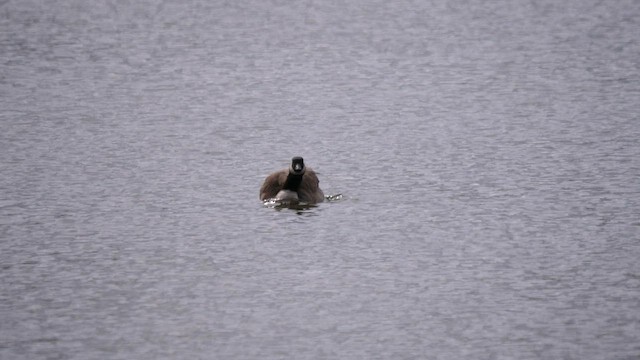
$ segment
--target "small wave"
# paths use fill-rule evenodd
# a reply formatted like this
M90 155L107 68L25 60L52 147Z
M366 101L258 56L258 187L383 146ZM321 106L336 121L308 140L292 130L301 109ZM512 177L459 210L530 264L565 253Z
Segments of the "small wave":
M269 199L262 202L265 207L279 209L305 210L317 207L317 205L313 204L309 204L304 202L292 201L282 201L274 199Z
M283 201L272 198L263 201L263 205L268 208L285 209L304 210L314 208L320 204L311 204L303 202L293 201ZM325 195L325 202L336 202L341 200L344 198L343 194L338 193L333 195Z

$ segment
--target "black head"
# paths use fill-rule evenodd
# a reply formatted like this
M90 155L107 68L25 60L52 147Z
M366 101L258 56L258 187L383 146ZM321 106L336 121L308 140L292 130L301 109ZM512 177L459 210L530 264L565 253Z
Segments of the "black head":
M292 157L292 163L290 169L290 173L297 175L299 175L304 174L305 170L305 167L304 162L302 157Z

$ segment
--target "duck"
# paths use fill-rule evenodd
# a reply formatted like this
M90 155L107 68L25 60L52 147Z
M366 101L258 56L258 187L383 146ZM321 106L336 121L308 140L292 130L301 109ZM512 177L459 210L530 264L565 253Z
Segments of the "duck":
M303 158L298 155L292 158L290 167L270 174L265 179L260 189L260 200L264 201L271 199L281 202L291 202L295 203L300 202L313 204L324 201L324 194L319 185L319 180L316 174L312 169L305 166Z

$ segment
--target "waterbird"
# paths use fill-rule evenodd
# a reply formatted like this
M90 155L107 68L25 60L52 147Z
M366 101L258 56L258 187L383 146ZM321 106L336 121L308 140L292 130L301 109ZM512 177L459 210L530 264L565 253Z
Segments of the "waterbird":
M260 199L263 201L271 199L281 202L302 202L310 204L321 202L324 200L324 194L319 185L319 181L317 175L312 169L305 166L303 158L298 156L292 158L290 167L273 173L266 177L260 189Z

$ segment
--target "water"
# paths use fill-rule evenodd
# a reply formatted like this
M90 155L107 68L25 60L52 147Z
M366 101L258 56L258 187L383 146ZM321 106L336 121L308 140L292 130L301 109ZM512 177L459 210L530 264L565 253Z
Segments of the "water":
M248 1L240 2L174 1L103 2L22 0L1 2L0 14L0 358L5 359L406 359L636 359L640 357L640 174L640 3L636 1L394 1ZM258 199L258 187L269 172L285 167L296 154L318 172L324 193L343 198L300 210L265 208Z

